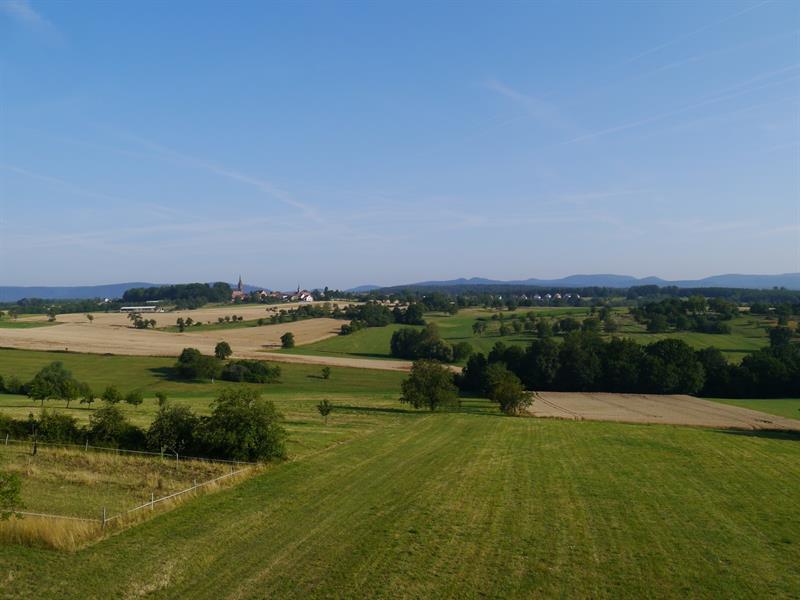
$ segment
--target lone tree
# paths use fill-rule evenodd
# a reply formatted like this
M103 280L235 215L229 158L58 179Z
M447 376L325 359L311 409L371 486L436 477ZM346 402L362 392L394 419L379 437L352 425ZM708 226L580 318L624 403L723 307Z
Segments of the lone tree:
M402 395L401 402L407 403L418 409L426 407L433 411L442 407L454 405L458 402L457 388L454 383L454 375L448 368L435 361L422 359L413 363L409 378L404 381L401 386Z
M48 317L48 321L53 322L56 320L57 313L55 307L50 307L47 312Z
M130 392L124 397L124 401L128 404L135 406L141 405L143 402L143 393L139 390L135 390Z
M179 332L184 332L185 328L185 323L184 319L179 317L176 321L176 324L179 330Z
M332 412L333 408L333 404L325 398L324 400L317 404L317 409L320 414L324 419L325 425L327 425L328 421L328 415Z
M221 360L224 360L231 356L232 350L229 344L225 341L221 341L215 345L215 357Z
M79 387L80 399L80 403L89 405L89 408L91 408L91 404L95 402L95 395L91 387L86 383L81 383Z
M157 402L158 408L162 408L166 405L168 400L166 394L163 392L159 391L155 393L155 395Z
M119 403L123 399L122 395L116 387L112 385L107 387L106 388L101 396L102 400L111 405Z
M86 315L87 320L91 323L93 322L94 318L94 317L92 314L88 313Z
M64 400L68 403L79 395L79 384L72 376L71 372L66 369L61 362L53 362L41 369L34 377L28 387L28 395L35 400L39 400L42 406L45 399L59 399Z
M281 339L282 347L287 349L295 347L295 341L293 332L287 332L282 335L280 339Z
M332 372L330 367L328 366L324 366L321 371L322 377L322 378L326 380L330 378Z

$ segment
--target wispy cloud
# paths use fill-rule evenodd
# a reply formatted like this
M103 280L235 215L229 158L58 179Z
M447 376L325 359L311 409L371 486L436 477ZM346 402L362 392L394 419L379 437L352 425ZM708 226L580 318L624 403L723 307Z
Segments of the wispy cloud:
M780 74L800 70L800 64L795 64L773 71L764 73L738 84L719 90L696 102L685 105L679 108L604 129L598 130L566 140L561 144L569 144L596 138L620 132L663 120L699 108L728 100L766 88L796 80L800 75L794 74L785 78L754 85L763 80L768 80Z
M567 117L557 105L532 95L524 93L506 84L495 79L490 79L484 83L486 88L522 106L525 110L527 115L543 125L569 131L575 133L578 129L573 121Z
M624 64L635 62L644 57L692 37L745 14L769 3L771 0L764 0L758 3L731 13L720 19L706 24L688 32L676 36L657 45L644 50L624 61Z
M305 203L298 200L288 191L263 178L254 176L215 162L183 153L137 136L125 135L126 138L151 150L156 158L181 163L194 168L198 168L225 178L251 186L268 195L282 203L297 209L301 211L305 217L316 222L322 221L316 209Z
M33 172L13 165L0 163L0 169L55 186L71 193L86 197L105 201L122 202L129 202L129 200L112 195L96 192L56 177Z
M58 36L58 31L54 25L33 8L29 0L0 0L0 13L3 13L25 26L36 31L54 36Z

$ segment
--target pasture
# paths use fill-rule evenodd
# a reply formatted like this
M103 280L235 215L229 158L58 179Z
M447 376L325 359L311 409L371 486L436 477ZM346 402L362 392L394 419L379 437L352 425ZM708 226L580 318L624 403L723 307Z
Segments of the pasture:
M179 508L71 554L7 545L0 548L0 596L10 598L51 597L68 598L150 597L161 598L319 598L334 597L413 598L543 597L648 598L794 597L800 586L800 517L796 503L800 478L799 438L680 427L508 418L478 400L457 412L429 414L380 405L359 407L373 422L361 434L267 470L235 487L189 501Z
M507 345L528 345L536 336L531 332L512 333L503 337L499 335L500 320L491 317L502 314L506 323L510 323L512 315L523 317L532 311L538 318L559 319L570 316L580 321L589 316L589 309L583 308L561 307L556 308L536 307L501 312L487 309L464 309L454 316L438 313L424 315L426 320L437 325L443 338L450 343L468 342L475 351L487 354L498 340ZM739 362L746 354L767 346L769 342L766 328L774 325L774 320L748 315L730 320L731 334L709 334L686 331L659 333L648 333L643 325L636 323L623 309L615 309L614 317L620 329L612 334L602 334L607 338L613 335L630 338L641 344L649 344L664 338L681 339L695 349L714 346L720 349L730 362ZM390 325L385 327L367 328L346 336L336 336L278 352L282 354L380 359L390 359L390 341L392 334L403 325ZM484 319L488 326L487 331L480 335L474 334L472 327L477 319Z

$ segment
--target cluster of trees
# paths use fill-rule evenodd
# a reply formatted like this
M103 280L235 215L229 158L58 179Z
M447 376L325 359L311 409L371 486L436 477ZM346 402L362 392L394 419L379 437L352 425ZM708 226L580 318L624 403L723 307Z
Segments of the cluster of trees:
M347 335L368 327L380 327L395 323L410 325L425 325L424 315L425 307L418 303L412 303L404 309L397 307L391 310L386 306L377 302L368 302L362 305L350 306L343 312L343 317L352 320L349 324L342 325L340 335Z
M653 333L667 332L670 328L680 331L690 330L703 333L730 334L730 326L724 322L730 320L739 314L737 306L721 298L715 298L707 299L703 296L696 295L684 300L677 298L667 298L657 302L648 302L630 309L631 313L638 322L646 324L647 331Z
M99 395L86 383L77 380L69 370L65 368L62 362L56 361L41 368L29 382L23 383L17 376L11 376L7 378L0 377L0 393L26 395L44 407L45 400L57 400L64 401L69 409L70 403L77 400L82 404L92 405L98 399L112 405L124 402L133 405L140 405L143 401L142 391L136 390L123 394L114 386L108 386Z
M13 303L0 303L0 319L4 311L8 318L14 319L20 314L47 314L53 311L57 314L96 312L116 312L122 304L118 301L106 302L98 298L90 299L58 300L34 298L25 298Z
M772 335L773 343L770 347L748 355L740 365L729 364L718 349L711 348L695 351L682 340L667 339L643 346L629 339L614 338L606 342L595 332L577 331L567 334L561 344L550 338L534 340L527 348L496 343L489 355L473 354L456 382L462 390L487 394L490 389L490 366L500 363L517 376L526 389L566 391L595 391L641 393L678 393L738 397L797 396L800 392L800 345L790 343L785 336Z
M140 313L129 313L128 318L132 323L133 327L139 329L155 328L157 324L156 319L146 319L142 317Z
M423 329L404 327L393 333L390 343L391 356L412 360L423 359L435 360L442 362L457 362L465 359L473 352L470 344L466 342L460 342L452 345L441 337L438 327L433 323L429 323Z
M418 409L426 408L432 411L453 406L459 404L459 394L454 373L447 367L434 360L421 359L414 362L409 376L401 385L402 394L400 400ZM502 363L494 363L486 369L486 385L482 390L490 399L498 404L503 412L510 415L520 414L531 402L531 396L525 390L519 378Z
M16 420L0 414L0 434L22 439L29 436L36 440L65 443L82 443L86 441L94 445L108 446L134 450L146 450L242 461L262 461L286 458L285 444L286 432L282 425L283 417L276 410L272 402L261 399L257 392L251 389L226 389L221 392L214 402L210 416L196 416L189 407L172 404L163 398L155 418L148 429L144 430L130 423L116 404L109 403L92 412L88 426L79 426L75 417L43 409L37 419L32 415L26 420Z
M702 296L706 298L718 298L725 299L735 304L761 303L776 304L789 302L795 304L800 303L800 291L787 290L782 288L776 289L756 289L713 287L683 288L675 286L641 285L643 286L633 286L625 290L617 290L617 294L624 294L628 300L652 301L670 297L677 298L684 298L694 296Z
M212 284L198 283L167 285L144 288L132 288L124 292L122 299L125 303L138 304L154 300L172 301L178 308L197 308L209 302L226 302L230 300L232 291L229 283L217 282Z
M174 371L177 377L188 380L211 379L221 379L234 382L263 383L279 383L281 375L280 366L256 360L225 360L233 354L230 345L223 341L216 345L214 356L203 355L197 348L184 348L180 355L174 367Z
M777 317L778 326L788 326L790 318L794 315L800 315L800 301L794 303L787 302L781 303L776 303L772 305L765 303L753 303L750 307L750 313L758 315L767 315Z

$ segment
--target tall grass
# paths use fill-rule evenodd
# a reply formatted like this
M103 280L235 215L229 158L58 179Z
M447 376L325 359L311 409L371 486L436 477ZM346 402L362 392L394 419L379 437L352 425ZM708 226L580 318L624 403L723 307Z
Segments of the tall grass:
M58 550L73 551L83 546L90 541L98 538L102 532L102 527L100 523L67 519L32 516L13 516L9 519L0 523L0 542L7 544L18 544L37 547L43 547Z

